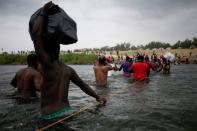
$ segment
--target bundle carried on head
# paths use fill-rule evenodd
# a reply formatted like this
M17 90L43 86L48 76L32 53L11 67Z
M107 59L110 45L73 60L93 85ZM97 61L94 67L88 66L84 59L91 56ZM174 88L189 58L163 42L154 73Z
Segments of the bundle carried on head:
M169 52L167 52L164 56L165 58L171 62L173 62L175 58L174 56L175 55Z
M78 39L77 36L77 26L74 20L70 17L68 15L64 10L57 5L56 5L52 3L51 7L50 7L52 11L49 15L48 13L46 17L46 24L44 28L44 35L46 39L54 41L60 44L66 44L64 45L76 43ZM43 8L40 8L31 16L29 24L29 31L32 41L34 37L33 28L33 26L35 22L35 21L39 15L43 15L41 13L41 9Z

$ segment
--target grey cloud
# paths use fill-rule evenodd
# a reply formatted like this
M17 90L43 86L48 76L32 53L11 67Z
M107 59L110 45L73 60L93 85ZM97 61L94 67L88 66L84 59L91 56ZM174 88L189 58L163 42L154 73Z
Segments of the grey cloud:
M109 43L114 43L118 42L129 41L137 43L146 43L154 40L168 42L175 42L178 40L182 40L186 38L191 38L197 35L197 30L197 0L52 0L57 4L64 9L70 16L76 20L78 26L78 30L79 44L75 44L63 47L65 48L72 47L70 48L98 47L102 44ZM2 29L0 31L1 47L10 49L15 50L19 49L28 49L30 44L32 45L28 32L28 23L30 15L47 1L50 0L4 0L4 2L0 1L0 24L2 25ZM11 46L17 40L21 48L18 46ZM10 34L14 37L10 40ZM25 47L26 46L28 42L29 45Z
M131 10L136 10L141 13L141 14L147 18L160 18L165 17L172 14L176 13L180 11L185 10L192 8L196 8L197 4L197 1L195 0L120 0L114 0L114 5L118 6L122 6L123 8L127 8Z
M108 8L109 7L117 6L119 7L126 8L129 10L134 10L140 12L143 17L146 16L152 18L161 18L167 16L180 10L186 10L192 8L196 8L197 4L197 0L106 0L90 0L92 1L86 0L80 0L64 1L52 0L55 2L59 3L63 2L68 3L72 3L73 5L81 3L84 3L80 6L90 5L93 7L97 7L99 6ZM28 14L35 10L36 8L40 7L43 2L47 1L48 0L43 1L35 0L6 0L2 1L2 0L0 2L0 14L19 14L23 15Z
M5 16L8 15L27 15L31 13L32 13L33 10L36 10L34 8L40 5L38 4L41 2L34 0L29 1L31 0L6 0L2 1L2 0L0 2L0 14L4 16L5 14Z

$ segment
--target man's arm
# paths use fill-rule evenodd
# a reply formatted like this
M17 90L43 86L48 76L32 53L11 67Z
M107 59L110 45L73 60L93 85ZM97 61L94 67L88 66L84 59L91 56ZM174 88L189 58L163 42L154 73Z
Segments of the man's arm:
M150 70L149 65L146 65L146 72L148 78L150 74Z
M133 70L134 67L133 64L130 66L129 73L133 73L134 72L134 68Z
M150 64L151 69L156 72L157 72L157 67L156 69L155 63L154 65L152 62L148 63L149 64Z
M119 69L119 71L121 71L123 67L123 65L122 63Z
M150 75L150 70L148 70L146 72L148 78Z
M11 85L15 87L16 89L17 85L17 82L16 75L15 75L11 82Z
M115 67L110 66L112 65L107 65L107 70L109 71L114 69Z
M50 1L49 3L45 4L43 8L42 8L40 13L37 17L34 23L33 28L33 40L36 54L37 54L39 60L42 64L43 65L49 65L50 63L50 57L44 47L44 24L47 18L47 10L49 10L49 6L50 7L52 3Z
M43 78L40 72L35 71L34 80L34 85L37 91L41 91L41 89L43 82Z
M16 88L17 86L16 74L13 79L12 79L10 84L14 87Z
M105 65L108 67L106 68L108 72L109 71L112 70L117 71L118 70L117 67L111 67L113 66L109 64Z
M98 101L103 103L104 105L106 103L106 99L105 98L100 96L96 94L94 90L93 90L88 86L89 85L85 83L77 74L74 69L70 68L70 69L72 73L71 81L75 84L80 87L80 89L86 93L87 94L93 97Z
M159 72L163 69L163 65L162 64L158 67L161 67L157 69L157 72Z

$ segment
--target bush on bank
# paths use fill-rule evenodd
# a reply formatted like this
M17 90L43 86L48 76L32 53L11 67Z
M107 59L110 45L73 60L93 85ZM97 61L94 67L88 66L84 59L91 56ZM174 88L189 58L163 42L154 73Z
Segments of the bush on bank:
M91 54L87 54L83 53L79 54L75 53L69 53L65 54L60 54L60 60L67 64L93 64L94 60L95 62L96 56L97 55ZM0 63L1 65L14 64L26 64L26 62L27 54L0 54Z
M89 54L81 53L80 54L74 53L69 53L67 54L61 54L60 57L60 61L61 59L64 63L69 64L93 64L94 60L95 62L96 57L97 56L93 54Z
M9 64L26 64L26 61L27 55L23 54L25 55L17 54L0 54L0 64L4 65Z

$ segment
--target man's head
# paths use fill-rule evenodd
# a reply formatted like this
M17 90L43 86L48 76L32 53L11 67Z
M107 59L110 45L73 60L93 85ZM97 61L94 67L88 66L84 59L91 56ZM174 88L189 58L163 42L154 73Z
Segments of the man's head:
M126 61L129 61L130 57L126 55Z
M148 62L150 61L148 55L145 56L145 61Z
M139 62L143 62L144 61L144 57L141 55L140 54L137 58L138 63Z
M128 62L133 63L133 59L131 58L129 58Z
M105 65L106 64L106 60L105 57L101 56L102 57L99 57L98 61L100 65Z
M35 68L37 68L38 64L37 57L35 54L29 54L27 57L27 62L28 66Z

